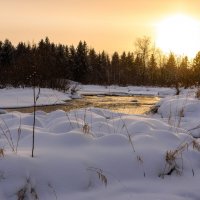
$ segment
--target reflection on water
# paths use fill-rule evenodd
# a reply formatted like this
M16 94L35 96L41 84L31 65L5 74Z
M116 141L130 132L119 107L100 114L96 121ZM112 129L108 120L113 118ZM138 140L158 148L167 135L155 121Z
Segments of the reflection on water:
M61 105L43 106L38 107L37 110L42 110L46 112L50 112L59 109L63 110L68 111L75 109L77 109L89 107L95 107L109 109L116 112L120 112L128 114L143 114L149 110L155 103L159 101L159 97L143 96L102 96L98 95L100 96L85 96L81 99L76 99L71 101L67 101L65 105ZM17 111L15 110L22 112L33 112L33 108L32 107L30 108L10 109L7 111Z

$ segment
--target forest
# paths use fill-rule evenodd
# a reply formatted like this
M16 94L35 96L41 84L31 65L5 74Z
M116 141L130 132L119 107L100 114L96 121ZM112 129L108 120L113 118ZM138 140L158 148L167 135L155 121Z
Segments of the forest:
M161 53L161 51L152 46L151 38L145 36L137 39L133 48L133 52L124 52L120 55L117 51L110 55L104 51L98 52L93 48L89 48L85 41L80 41L77 46L57 44L50 42L49 38L42 39L36 44L32 44L21 42L14 46L7 38L4 42L0 41L0 87L12 86L19 87L38 85L36 86L59 89L65 89L67 81L71 80L85 84L92 84L109 85L116 84L124 86L127 85L148 86L187 87L200 84L200 52L197 52L196 56L192 59L190 59L186 56L177 56L172 52L168 55Z

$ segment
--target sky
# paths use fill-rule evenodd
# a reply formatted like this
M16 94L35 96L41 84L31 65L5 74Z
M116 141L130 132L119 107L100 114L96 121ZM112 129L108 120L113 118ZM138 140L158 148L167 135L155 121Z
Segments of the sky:
M200 20L200 14L199 10L200 6L200 0L0 0L0 40L7 38L15 45L20 41L34 43L47 36L53 42L71 45L72 44L77 45L80 40L85 40L90 47L94 47L98 51L104 50L109 53L116 51L120 52L125 51L133 51L135 42L138 37L150 36L154 42L155 38L155 24L166 17L178 13L183 13L193 17L198 20Z

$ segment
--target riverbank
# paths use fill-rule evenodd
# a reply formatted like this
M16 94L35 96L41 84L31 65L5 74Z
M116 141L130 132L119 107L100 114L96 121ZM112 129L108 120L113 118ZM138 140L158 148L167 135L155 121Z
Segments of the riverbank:
M167 95L172 95L176 93L175 89L173 88L156 87L152 87L134 86L129 86L123 87L115 85L108 86L90 85L79 85L78 87L77 85L78 92L79 94L84 95L117 95L121 96L126 95L133 96L131 95L155 96L163 97Z

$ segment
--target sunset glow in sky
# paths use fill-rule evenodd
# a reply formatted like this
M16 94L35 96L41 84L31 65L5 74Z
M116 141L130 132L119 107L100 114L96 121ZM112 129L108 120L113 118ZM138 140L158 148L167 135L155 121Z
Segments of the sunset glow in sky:
M133 51L136 38L144 36L150 36L154 42L160 46L164 51L168 47L162 43L166 36L172 33L171 27L163 22L169 19L179 13L191 19L198 24L200 20L200 0L113 0L27 0L0 0L0 25L1 29L0 34L0 40L8 39L15 44L21 41L28 42L37 42L42 38L48 36L52 42L77 45L80 40L85 40L89 46L93 47L97 50L105 50L109 53L116 51L122 52L123 50L128 51ZM172 48L172 50L178 48L177 52L183 53L188 49L192 48L196 50L196 46L187 43L188 46L182 46L182 40L179 40L180 45ZM200 39L200 35L196 34L198 31L198 25L193 25L192 29L194 33L195 43ZM185 24L186 27L180 29L183 31L191 28L189 20ZM168 31L168 34L164 35L157 32ZM190 31L189 38L193 34ZM180 32L175 32L176 36ZM188 37L188 33L183 38ZM176 38L171 39L176 40ZM179 49L184 49L183 51Z
M194 57L197 52L200 51L200 22L196 20L196 19L183 14L175 14L177 15L172 15L162 20L158 23L156 25L156 34L155 36L156 46L162 49L164 53L174 52L179 55L186 55L190 57Z

